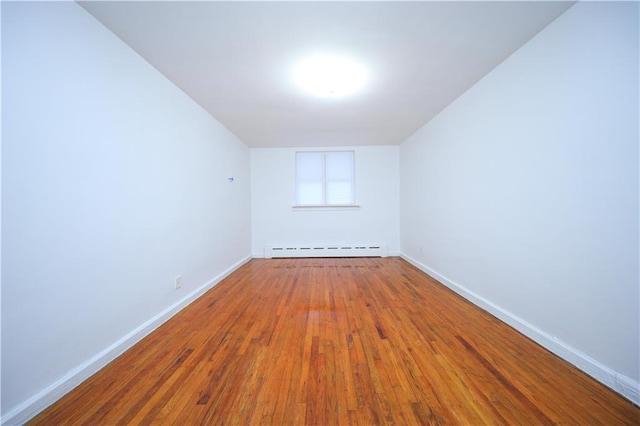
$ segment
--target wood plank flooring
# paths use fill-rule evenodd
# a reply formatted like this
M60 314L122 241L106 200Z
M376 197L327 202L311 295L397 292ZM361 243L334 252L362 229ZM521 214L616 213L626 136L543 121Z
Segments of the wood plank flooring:
M84 424L88 425L145 424L189 425L196 424L278 424L295 425L454 424L473 425L496 424L530 425L539 424L640 424L640 409L485 312L477 308L399 258L369 259L254 259L113 362L30 422L35 425Z

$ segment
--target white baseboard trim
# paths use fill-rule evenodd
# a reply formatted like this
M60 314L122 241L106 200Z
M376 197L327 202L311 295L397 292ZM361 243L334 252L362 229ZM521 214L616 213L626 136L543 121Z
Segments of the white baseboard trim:
M0 418L0 425L20 425L31 419L84 381L134 345L172 317L251 259L251 255L239 261L218 275L133 330L111 345L91 358L71 370L58 380L17 406L11 409Z
M640 383L607 367L584 353L529 323L463 286L451 280L425 265L401 252L401 257L425 273L463 297L491 314L568 362L603 384L625 397L635 404L640 405Z

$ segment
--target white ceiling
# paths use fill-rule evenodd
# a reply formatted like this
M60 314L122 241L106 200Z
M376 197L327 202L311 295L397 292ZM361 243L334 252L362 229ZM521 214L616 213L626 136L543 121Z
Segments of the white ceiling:
M478 2L189 2L143 1L139 2L95 1L80 4L250 147L299 146L384 145L401 143L568 8L573 2L524 2L520 1ZM301 91L291 78L295 65L305 57L317 53L342 54L358 61L368 68L371 80L360 93L343 99L315 98Z

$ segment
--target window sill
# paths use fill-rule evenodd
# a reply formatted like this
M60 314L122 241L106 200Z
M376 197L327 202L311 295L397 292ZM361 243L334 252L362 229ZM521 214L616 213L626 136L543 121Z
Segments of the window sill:
M356 210L360 208L360 205L350 204L346 205L295 205L291 208L295 211L311 211L334 210Z

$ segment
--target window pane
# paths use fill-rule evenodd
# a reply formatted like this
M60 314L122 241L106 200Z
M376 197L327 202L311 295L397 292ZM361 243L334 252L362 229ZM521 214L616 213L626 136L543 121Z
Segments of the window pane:
M353 152L326 152L326 164L327 180L331 180L335 179L340 180L352 180L353 172Z
M355 202L354 197L354 187L353 183L354 169L354 152L329 152L325 154L326 174L326 204L352 204Z
M319 205L324 204L324 154L321 152L305 152L303 153L296 153L296 180L297 184L296 193L296 203L299 205Z
M327 185L326 204L330 205L334 205L338 204L342 205L349 204L353 204L353 196L352 183L349 181L334 181L332 182L328 182Z
M298 182L298 194L297 205L323 205L323 194L322 183L308 182Z

